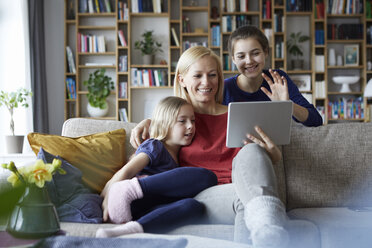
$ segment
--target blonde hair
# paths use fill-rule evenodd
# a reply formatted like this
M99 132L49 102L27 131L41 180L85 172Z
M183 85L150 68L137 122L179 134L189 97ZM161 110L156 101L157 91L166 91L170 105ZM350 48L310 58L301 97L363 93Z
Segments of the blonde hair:
M184 99L179 97L171 96L163 99L156 106L151 120L150 137L151 138L157 139L163 142L167 137L169 131L175 123L178 114L182 106L187 105L192 105Z
M218 83L218 89L216 94L215 99L217 103L222 103L223 97L223 86L224 79L223 81L222 67L220 59L213 51L208 48L201 46L196 46L188 49L182 54L178 61L174 79L174 95L182 98L187 100L191 103L187 89L181 86L179 80L179 75L185 75L188 71L191 65L200 59L205 56L210 56L215 61L217 65Z

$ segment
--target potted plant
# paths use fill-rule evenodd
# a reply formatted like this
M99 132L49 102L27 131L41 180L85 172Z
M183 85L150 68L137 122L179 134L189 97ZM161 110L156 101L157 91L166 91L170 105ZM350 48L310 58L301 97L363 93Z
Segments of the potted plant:
M103 68L98 69L89 75L89 79L84 81L83 84L88 87L88 92L87 96L88 100L87 109L90 116L95 117L101 117L106 115L108 111L108 105L106 99L110 94L111 90L114 90L114 83L111 77L105 75L106 70Z
M303 69L303 59L300 59L301 56L303 56L303 49L301 45L301 43L308 41L310 37L306 35L302 35L301 31L296 33L291 33L287 41L287 47L288 53L296 58L291 60L293 70L294 69Z
M24 88L21 88L14 92L10 92L0 91L0 106L5 106L8 110L10 114L10 130L12 135L5 136L7 149L8 153L21 153L23 146L24 135L15 135L14 126L15 128L13 116L14 112L14 108L23 107L27 108L29 106L26 100L28 96L32 96L32 92L31 92Z
M144 64L152 64L155 53L159 51L162 52L161 45L161 43L155 41L153 34L154 31L150 30L152 31L146 31L142 34L143 40L136 41L135 44L135 49L136 49L140 50L143 56L144 60Z

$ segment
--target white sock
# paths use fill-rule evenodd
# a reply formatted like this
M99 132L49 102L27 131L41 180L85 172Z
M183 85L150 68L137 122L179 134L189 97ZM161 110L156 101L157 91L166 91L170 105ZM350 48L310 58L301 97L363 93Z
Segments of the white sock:
M124 224L111 228L99 228L96 233L96 237L99 238L115 237L127 234L138 233L143 233L144 231L142 226L136 221L131 221Z
M251 236L254 247L285 247L289 242L289 236L288 232L284 228L287 218L285 207L281 201L277 197L271 196L258 196L249 201L246 205L244 211L244 219L248 229L251 231Z

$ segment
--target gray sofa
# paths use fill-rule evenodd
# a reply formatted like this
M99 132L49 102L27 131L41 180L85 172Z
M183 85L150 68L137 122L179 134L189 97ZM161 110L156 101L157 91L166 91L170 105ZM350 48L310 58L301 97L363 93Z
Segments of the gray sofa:
M290 234L290 247L320 247L325 248L338 247L372 247L372 123L350 123L334 124L313 128L308 128L294 123L292 127L291 141L290 145L282 146L283 159L279 165L275 167L281 199L287 205L287 212L290 219L286 227ZM232 206L212 206L205 202L207 209L206 220L209 224L199 224L184 226L163 235L153 234L140 234L123 236L123 238L159 238L174 239L181 236L188 240L188 247L249 247L251 246L233 242L234 223L234 216L222 216L210 220L209 215L218 215L218 209ZM75 118L67 120L63 126L62 135L72 137L122 128L126 129L128 135L135 124L116 121ZM61 227L71 236L78 236L93 237L98 227L110 226L114 224L95 224L61 223ZM235 193L232 184L220 186L220 190L225 190L231 192L231 198ZM127 140L127 157L133 150L129 144L129 134ZM202 192L195 198L204 199L203 195L209 192Z

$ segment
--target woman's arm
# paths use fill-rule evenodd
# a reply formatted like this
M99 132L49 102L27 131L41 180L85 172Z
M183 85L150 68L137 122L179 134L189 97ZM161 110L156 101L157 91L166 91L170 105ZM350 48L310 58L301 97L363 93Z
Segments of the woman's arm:
M104 198L102 203L103 217L103 221L107 222L108 218L107 204L108 198L108 192L111 185L116 182L132 178L144 168L150 161L150 160L147 154L143 153L139 153L118 171L114 174L114 175L106 184L100 195Z
M151 122L151 119L145 119L139 123L136 127L132 129L130 140L131 145L136 149L139 147L142 142L149 138L149 130Z

